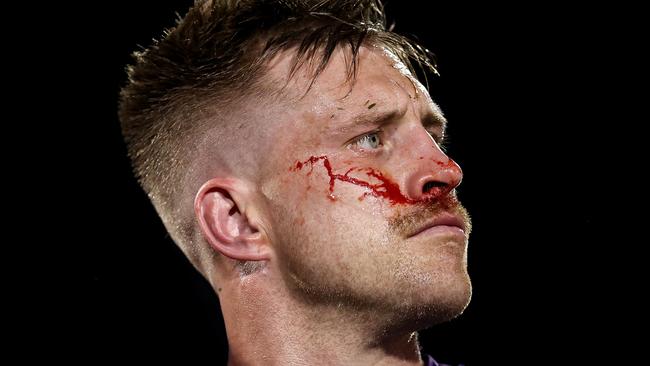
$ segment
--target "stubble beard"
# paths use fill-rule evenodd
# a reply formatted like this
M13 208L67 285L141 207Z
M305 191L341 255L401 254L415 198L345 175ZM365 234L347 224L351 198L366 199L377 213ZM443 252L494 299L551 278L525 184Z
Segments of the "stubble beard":
M368 292L368 288L359 288L365 281L349 281L341 280L340 273L328 273L327 269L318 268L319 262L305 262L300 254L290 253L286 256L286 266L282 272L290 294L296 301L313 310L315 315L325 318L327 314L357 323L374 324L373 331L378 336L399 333L406 333L427 328L437 324L451 320L461 314L467 306L471 297L471 285L465 269L463 274L453 274L447 285L452 289L438 289L433 291L433 295L426 291L420 294L422 284L418 282L416 270L408 271L408 263L394 264L401 267L402 275L391 274L388 278L395 283L387 283L382 291ZM394 239L392 243L398 243L405 234L423 221L442 210L460 215L466 222L469 234L471 222L466 210L452 195L444 199L426 204L409 213L393 217L389 222L390 234ZM288 247L293 248L303 240L310 240L295 232L292 238L297 241Z

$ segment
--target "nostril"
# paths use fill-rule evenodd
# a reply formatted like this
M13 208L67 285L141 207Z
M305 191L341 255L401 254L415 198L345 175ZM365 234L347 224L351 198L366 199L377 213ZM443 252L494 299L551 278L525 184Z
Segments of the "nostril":
M435 188L441 188L446 186L447 184L443 182L435 181L430 181L426 183L425 183L423 187L422 192L424 194L426 194L433 190Z

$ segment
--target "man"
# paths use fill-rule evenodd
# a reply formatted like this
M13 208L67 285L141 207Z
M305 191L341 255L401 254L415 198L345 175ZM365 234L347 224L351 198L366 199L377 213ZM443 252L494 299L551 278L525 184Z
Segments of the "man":
M424 50L386 29L383 9L378 0L294 1L247 0L239 1L198 1L174 30L144 52L136 53L136 63L129 68L129 81L121 93L120 120L136 174L175 242L210 283L219 297L228 336L230 365L406 365L437 364L419 351L417 331L456 317L466 308L472 292L465 261L470 219L454 193L462 178L461 168L442 151L446 120L411 70L410 59L435 71Z

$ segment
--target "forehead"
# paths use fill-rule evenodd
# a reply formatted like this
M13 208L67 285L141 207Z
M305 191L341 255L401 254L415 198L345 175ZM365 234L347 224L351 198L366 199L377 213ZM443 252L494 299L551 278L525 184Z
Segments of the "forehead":
M426 109L436 114L441 114L438 108L432 101L427 91L398 59L386 49L378 46L364 46L359 49L357 73L351 81L348 77L348 69L351 56L350 52L339 48L333 54L326 68L313 82L313 69L308 62L287 82L293 60L294 54L290 52L281 53L270 65L269 74L274 83L284 85L282 94L287 105L283 112L289 121L295 124L294 129L301 129L305 127L318 130L341 127L359 114L380 113L388 110L403 113L405 108L413 106L418 109Z

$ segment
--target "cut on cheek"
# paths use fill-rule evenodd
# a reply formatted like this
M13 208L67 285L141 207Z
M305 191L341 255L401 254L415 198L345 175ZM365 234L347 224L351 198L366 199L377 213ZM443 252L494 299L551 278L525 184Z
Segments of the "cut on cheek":
M312 174L315 165L322 161L323 166L326 170L329 180L329 190L328 199L335 202L337 198L334 194L336 180L360 186L368 190L357 199L362 200L367 196L372 196L382 198L388 201L391 205L400 204L416 204L431 200L431 195L425 200L418 200L407 197L402 194L399 185L391 180L382 172L369 167L362 168L358 167L349 168L344 174L334 172L329 159L326 155L312 156L308 159L304 161L297 161L289 170L295 172L300 171L307 166L309 166L308 176ZM362 172L380 183L374 183L350 176L348 175L354 171Z

